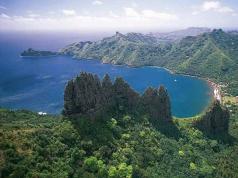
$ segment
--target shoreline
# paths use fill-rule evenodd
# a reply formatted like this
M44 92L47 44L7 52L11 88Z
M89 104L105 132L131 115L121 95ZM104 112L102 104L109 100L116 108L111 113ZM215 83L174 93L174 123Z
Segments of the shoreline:
M42 56L24 56L20 55L21 58L35 58L48 57L54 57L59 56L57 53L56 55L52 55Z
M124 64L114 64L109 62L109 63L108 62L104 62L101 60L100 59L101 63L101 64L110 64L118 66L125 66L134 68L143 67L149 67L163 69L167 71L172 74L177 75L179 75L191 77L199 79L206 81L212 90L212 95L213 95L211 99L215 99L221 102L222 102L222 94L220 85L216 83L209 78L207 78L199 76L183 73L176 72L172 70L165 67L156 66L150 65L143 65L139 66Z
M150 65L139 65L123 64L115 64L111 62L105 62L101 59L96 59L88 58L90 59L84 58L82 59L78 57L73 58L72 56L71 56L73 59L80 60L96 60L100 62L102 64L108 64L116 66L121 66L133 68L148 67L154 68L163 69L167 71L171 74L176 75L180 75L190 77L196 78L202 80L206 82L211 89L212 90L211 97L211 102L215 99L221 102L222 104L222 94L220 85L214 82L209 78L204 78L206 77L199 76L183 73L177 72L172 70L165 67L156 66Z
M152 65L140 65L124 64L115 64L111 62L105 62L101 59L94 59L90 58L88 59L84 57L83 60L96 60L100 61L101 64L109 64L117 66L124 66L134 68L145 67L149 67L154 68L163 69L167 71L172 74L176 75L180 75L184 76L193 77L206 81L211 88L212 92L211 101L215 99L221 102L222 102L221 88L220 88L219 84L217 84L214 82L209 78L205 78L205 77L188 74L180 72L177 72L172 70L165 67L163 67ZM57 55L43 56L21 56L20 54L20 57L25 58L29 58L36 57L34 58L41 57L53 57L58 56L63 54L55 54ZM79 56L75 56L69 55L72 59L82 60ZM64 57L64 54L63 55Z
M213 90L213 98L217 100L221 103L222 103L222 94L220 85L216 83L209 79L207 79L207 81L210 86Z
M150 65L142 65L138 66L129 64L114 64L110 62L104 62L103 60L99 59L88 59L91 60L98 60L102 63L100 64L109 64L117 66L124 66L134 68L145 67L149 67L163 69L167 71L172 74L176 75L180 75L185 76L196 78L202 80L203 80L209 84L207 85L211 87L212 93L211 102L215 99L222 103L222 94L220 85L216 83L209 78L204 78L206 77L199 76L183 73L177 72L172 70L165 67L156 66ZM76 59L80 59L78 58L76 57Z

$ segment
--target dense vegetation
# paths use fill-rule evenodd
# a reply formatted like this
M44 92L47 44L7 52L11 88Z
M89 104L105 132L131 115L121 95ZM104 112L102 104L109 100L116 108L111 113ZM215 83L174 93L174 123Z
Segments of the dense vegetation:
M178 73L182 73L204 77L207 77L216 82L221 82L228 85L228 92L233 95L238 95L238 37L237 33L231 33L220 30L212 30L214 31L195 36L188 36L178 41L166 42L162 42L153 36L131 33L124 35L117 32L116 35L94 42L81 42L72 44L61 50L61 54L71 55L78 58L101 59L103 63L124 64L135 66L152 65L164 67L168 68Z
M39 116L38 114L27 111L16 111L18 112L0 109L0 173L1 177L54 177L60 178L71 177L111 177L118 178L131 177L135 178L144 177L215 177L228 178L237 177L238 173L238 145L237 141L238 135L238 110L234 111L231 118L229 135L234 139L221 140L217 138L208 137L202 132L192 126L191 120L174 120L175 127L154 128L150 123L146 117L136 118L126 115L123 117L108 120L105 125L98 120L80 119L76 126L66 118L49 116Z
M204 131L208 133L218 135L222 133L227 133L228 131L229 123L229 119L230 115L228 109L222 106L221 105L219 101L214 101L210 107L211 108L208 108L206 112L201 119L195 122L195 124L199 129Z
M45 51L38 51L31 48L30 48L26 50L21 53L21 56L24 57L41 57L54 56L59 54L57 52Z
M12 111L0 109L0 177L50 177L64 178L69 177L98 178L126 178L189 177L238 177L238 142L238 107L230 103L231 115L230 124L228 118L227 111L216 101L204 115L189 119L175 119L171 120L169 100L166 90L162 87L158 89L149 88L142 96L137 95L121 78L116 79L113 84L107 74L101 82L95 75L83 73L78 77L69 82L65 91L65 103L64 116L41 116L35 113L27 111ZM131 96L137 97L138 101L136 109L133 102L130 106ZM108 109L106 98L112 102L114 107ZM105 106L101 107L99 98L104 100ZM168 116L161 120L162 116ZM110 95L111 97L100 95ZM222 125L225 129L220 129ZM229 130L227 127L229 122Z
M76 114L81 116L85 116L92 119L103 119L122 116L126 114L135 115L135 116L140 115L148 114L151 121L155 124L165 121L168 122L172 120L171 111L171 106L169 97L166 89L162 86L158 89L154 89L150 87L146 90L142 96L137 93L120 77L116 78L113 84L109 76L110 75L106 75L101 82L98 77L99 76L88 73L81 73L78 77L68 82L65 90L64 101L65 101L63 114L70 116Z

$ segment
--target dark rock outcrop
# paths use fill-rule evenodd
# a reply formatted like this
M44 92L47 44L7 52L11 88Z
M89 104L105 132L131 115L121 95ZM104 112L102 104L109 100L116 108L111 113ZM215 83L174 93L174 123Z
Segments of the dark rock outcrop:
M165 121L167 122L172 120L171 110L170 101L168 94L166 90L163 86L159 86L161 87L159 89L155 89L150 87L146 90L142 96L142 104L145 111L146 112L150 115L150 121L157 126L158 122Z
M139 94L137 93L132 89L130 87L123 79L119 77L120 78L116 78L116 79L113 86L114 88L114 93L115 109L120 111L121 112L130 113L134 113L138 104L139 98Z
M76 111L75 99L73 98L75 98L74 81L72 80L70 80L67 85L65 89L64 98L64 114L70 115L71 114L75 113Z
M226 133L228 132L229 118L230 117L228 109L221 106L220 102L216 100L216 101L213 102L211 106L207 111L203 117L199 120L195 122L195 127L196 125L199 129L204 131L210 134L217 134Z
M113 84L108 74L101 80L95 75L90 74L86 73L81 73L76 79L69 81L65 89L64 100L64 109L63 113L66 115L72 115L76 114L89 116L89 118L106 117L118 116L126 114L149 114L150 118L149 117L150 122L156 125L161 121L169 121L172 119L171 112L170 102L168 94L165 88L162 86L158 89L148 88L142 96L141 96L136 92L121 78L116 78Z
M137 105L139 99L139 95L132 89L130 87L122 78L117 78L113 84L110 79L109 75L105 75L101 83L99 78L95 75L90 74L86 73L81 73L76 79L69 81L65 89L64 100L64 109L63 113L66 115L77 114L94 116L102 114L107 111L108 113L117 111L122 113L130 113L135 110L135 106Z
M65 91L64 100L65 100L64 107L64 114L68 115L77 113L80 114L87 114L99 112L102 108L102 103L104 100L104 98L102 94L102 88L101 83L98 77L95 75L90 74L86 73L81 73L79 77L78 77L74 80L69 81L66 87Z
M171 110L171 105L169 96L167 91L164 86L160 86L159 90L158 91L158 105L159 113L160 113L158 118L159 118L165 121L171 121L172 117Z

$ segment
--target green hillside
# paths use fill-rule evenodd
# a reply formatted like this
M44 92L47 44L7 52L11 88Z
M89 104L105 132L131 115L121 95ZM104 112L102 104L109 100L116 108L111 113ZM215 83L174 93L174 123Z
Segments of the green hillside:
M108 120L106 125L97 121L83 120L75 127L67 118L48 116L39 116L38 114L27 111L12 111L0 109L0 173L1 177L54 177L60 178L73 177L80 177L85 178L92 177L112 177L116 178L133 177L133 178L140 177L182 177L237 177L238 173L238 167L237 163L238 155L238 147L237 140L232 144L224 143L214 138L209 138L200 131L191 126L190 120L173 120L177 128L172 128L168 127L160 130L156 129L144 117L139 123L135 117L126 116L116 119ZM230 134L236 139L238 139L238 114L231 117L230 130ZM179 132L179 138L174 134ZM162 132L166 130L169 132Z
M96 75L82 73L76 78L68 82L65 92L64 100L64 116L54 116L48 115L44 116L28 111L12 111L0 108L0 177L52 178L65 178L69 177L82 178L148 178L169 177L190 178L211 177L237 177L238 173L238 110L235 104L229 102L231 113L218 102L214 102L206 113L191 119L177 119L171 117L169 98L165 88L156 89L148 88L143 95L136 94L122 78L117 78L113 84L107 74L101 82Z
M124 35L117 32L116 35L94 42L83 42L71 44L60 51L63 54L71 55L77 58L100 59L105 63L124 64L135 66L153 65L167 68L178 73L181 73L199 76L212 79L216 82L223 82L224 84L228 84L228 92L234 95L238 95L238 35L234 33L227 33L221 30L213 30L212 32L190 37L186 37L179 41L163 43L158 41L155 37L140 34L132 33Z

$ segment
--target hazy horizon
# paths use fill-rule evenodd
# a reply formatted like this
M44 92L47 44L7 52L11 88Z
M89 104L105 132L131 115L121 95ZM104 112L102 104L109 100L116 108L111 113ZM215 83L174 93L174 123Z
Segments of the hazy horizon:
M119 1L99 0L77 0L70 0L66 1L62 0L44 0L40 1L14 0L10 1L4 0L0 0L0 31L61 31L70 32L72 31L84 33L100 32L111 33L117 31L124 33L133 31L146 33L147 32L165 32L183 29L190 27L206 27L210 28L237 29L238 25L237 16L238 18L238 2L234 0L192 0L181 0L174 2L170 1L154 0L145 1L139 0L123 0Z

